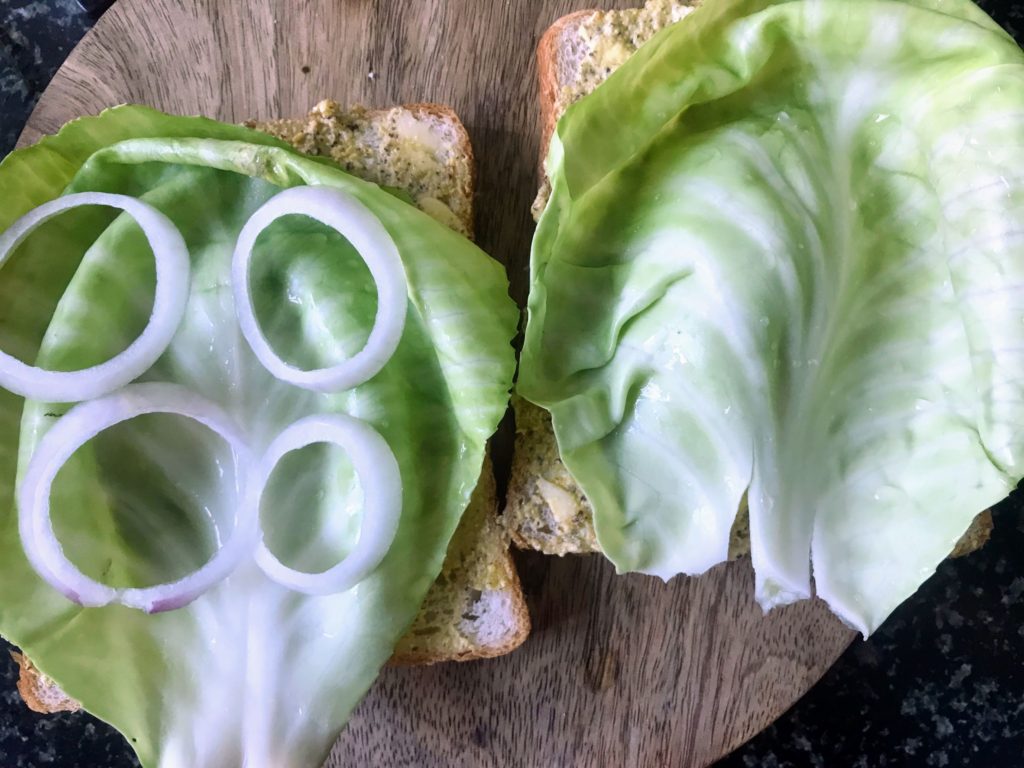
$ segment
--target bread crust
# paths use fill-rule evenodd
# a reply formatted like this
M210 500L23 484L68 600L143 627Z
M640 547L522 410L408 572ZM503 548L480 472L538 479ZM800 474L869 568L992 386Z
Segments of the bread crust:
M478 169L471 140L467 130L456 112L450 106L434 103L424 102L402 105L416 116L431 116L437 118L449 120L459 137L456 143L458 150L468 159L469 171L467 178L459 181L460 190L471 203L468 216L462 218L470 239L475 239L474 203Z
M69 697L58 687L37 669L28 657L18 653L11 653L12 658L19 666L19 678L17 684L18 692L29 709L40 714L52 714L60 712L75 712L80 710L79 703Z
M507 590L512 600L512 609L516 630L505 642L494 646L479 646L471 650L450 655L441 656L434 654L412 651L394 654L387 666L401 667L426 666L449 661L461 662L494 658L511 653L523 644L532 630L532 624L518 572L513 559L511 551L506 551L501 564L509 579Z
M559 18L543 34L538 44L536 52L538 68L539 93L541 120L541 151L540 156L541 172L544 176L543 166L559 116L557 107L559 94L563 85L558 78L560 60L566 38L576 30L584 20L597 12L594 8L575 12Z

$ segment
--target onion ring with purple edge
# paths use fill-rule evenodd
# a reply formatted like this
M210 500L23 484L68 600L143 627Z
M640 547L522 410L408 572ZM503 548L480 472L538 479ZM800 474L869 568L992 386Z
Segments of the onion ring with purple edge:
M0 350L0 386L20 396L37 401L59 403L81 402L105 395L135 380L153 365L169 346L184 316L190 292L190 259L186 243L176 226L162 213L143 201L124 195L95 192L84 192L64 196L39 206L20 218L0 236L0 269L17 247L37 228L47 221L72 208L89 205L117 208L130 215L142 230L152 249L156 270L156 286L152 312L146 328L125 350L104 363L85 369L67 372L51 371L31 366Z
M19 529L25 554L38 574L70 600L86 607L100 607L115 602L150 613L174 610L189 604L229 575L245 556L252 554L258 539L258 520L254 515L236 514L235 526L222 548L201 568L176 581L143 588L115 588L96 581L85 575L66 557L54 531L50 514L50 497L52 485L60 469L78 449L105 429L139 416L158 413L180 415L204 425L228 443L233 455L237 480L243 495L249 486L253 458L242 432L219 406L173 383L143 383L131 385L110 395L75 406L44 435L32 456L18 489Z
M336 392L354 388L375 376L389 361L398 347L404 327L408 303L408 287L404 266L394 241L378 218L356 198L340 189L314 186L288 188L274 196L253 214L242 229L236 244L232 265L232 284L239 324L253 352L269 372L277 378L303 388L319 392ZM303 215L313 218L340 233L354 246L368 267L377 287L378 303L374 325L364 347L350 359L332 367L306 371L286 363L271 347L256 318L249 283L252 254L258 236L277 219L287 215Z
M347 452L363 489L364 509L361 528L355 548L340 563L322 573L310 574L287 567L271 552L261 537L256 552L256 562L268 577L291 590L311 595L327 595L347 591L366 578L380 563L388 552L397 532L402 503L402 490L400 470L394 454L382 436L366 422L348 415L334 414L307 417L292 424L273 441L252 476L248 503L254 517L258 519L262 497L274 469L285 455L313 444L332 443L341 447Z

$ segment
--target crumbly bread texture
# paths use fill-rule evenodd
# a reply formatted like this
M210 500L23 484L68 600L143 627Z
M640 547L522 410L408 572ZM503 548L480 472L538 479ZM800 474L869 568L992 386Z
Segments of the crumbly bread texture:
M992 515L990 510L984 510L975 517L971 525L958 541L949 557L954 558L962 557L980 549L988 542L994 527Z
M592 506L561 461L548 412L517 396L513 401L516 418L515 450L504 516L514 542L519 548L535 550L554 555L600 552L595 532ZM731 532L729 555L732 560L750 553L749 518L745 496Z
M334 101L324 100L315 106L307 117L264 122L252 121L246 124L286 141L304 153L329 158L354 175L380 185L401 190L409 195L420 209L451 228L470 238L473 234L473 196L475 185L475 164L468 133L452 109L438 104L412 104L378 111L356 106L346 110Z
M11 653L12 657L19 667L18 691L28 708L38 713L49 714L61 712L77 712L80 708L79 703L65 694L50 678L40 672L26 656L16 653Z
M542 120L544 134L542 160L559 118L571 104L591 92L660 29L680 20L694 10L694 6L677 0L649 0L643 8L608 11L582 11L559 18L543 35L537 49ZM515 451L504 517L516 547L559 555L600 551L594 528L592 507L560 459L549 412L520 398L513 398L516 421ZM993 525L988 511L979 513L950 556L960 556L980 548L988 539ZM729 553L732 558L750 553L748 509L744 498L731 533ZM537 219L546 205L550 190L546 176L533 208Z
M449 107L433 104L417 104L376 111L358 107L348 110L327 99L316 105L306 118L246 123L288 142L307 154L329 157L355 176L406 192L421 210L464 235L472 237L475 166L469 137L459 118ZM510 652L524 642L531 629L528 611L509 548L508 532L498 521L494 472L488 460L470 502L451 543L441 575L431 588L415 622L397 646L391 664L408 665L491 658ZM20 669L19 690L28 707L43 714L77 710L80 706L34 666L29 659L16 654Z
M516 427L514 452L504 516L504 521L516 546L553 555L600 552L595 533L592 506L561 461L549 413L544 409L518 397L513 397Z
M394 664L430 664L440 661L473 659L498 656L512 651L524 641L530 627L530 620L520 587L518 576L510 557L508 536L496 514L496 489L493 469L488 461L455 536L449 548L441 574L431 589L413 625L399 643L393 660Z

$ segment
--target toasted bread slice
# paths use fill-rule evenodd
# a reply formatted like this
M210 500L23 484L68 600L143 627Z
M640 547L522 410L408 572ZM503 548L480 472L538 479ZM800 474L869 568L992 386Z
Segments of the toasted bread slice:
M559 118L571 104L590 93L659 30L686 17L695 6L678 0L649 0L643 8L607 11L590 10L577 12L558 19L542 36L537 51L543 138L542 163ZM587 498L562 463L548 412L520 398L513 398L516 421L515 450L504 518L514 543L520 548L560 555L600 551L593 524L593 510ZM960 556L980 548L988 539L992 526L991 514L987 510L978 515L950 556ZM748 516L745 497L731 532L729 552L731 559L750 553ZM546 206L550 189L546 176L533 208L536 219Z
M469 135L453 110L437 104L416 104L383 110L353 109L347 111L327 99L315 106L307 117L247 124L287 141L305 153L332 158L353 175L406 192L424 212L468 237L472 237L475 167ZM432 587L412 627L399 643L391 663L405 665L490 658L510 652L523 643L530 631L530 621L519 579L510 555L508 533L499 522L493 469L487 460L470 503L453 538L441 575ZM80 706L22 655L14 656L20 667L19 691L30 709L44 713L74 711Z

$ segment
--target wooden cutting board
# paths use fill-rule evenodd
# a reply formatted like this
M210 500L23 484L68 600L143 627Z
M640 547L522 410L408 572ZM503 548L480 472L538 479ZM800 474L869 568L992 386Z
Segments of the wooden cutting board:
M331 757L328 766L704 766L733 749L773 721L816 682L853 638L819 602L807 602L763 615L752 599L753 581L749 559L719 567L700 579L678 578L668 585L642 576L617 577L601 556L557 558L523 555L519 562L535 628L525 647L500 660L386 671L358 710ZM55 131L67 120L122 102L144 103L171 112L206 115L228 121L301 115L323 97L375 106L422 101L451 104L467 124L479 163L477 226L479 245L508 266L514 299L524 304L528 287L528 256L533 227L529 209L538 185L538 130L535 45L544 29L562 14L595 5L589 0L119 0L75 50L43 96L22 137L23 144ZM601 6L638 4L640 0L601 0Z

